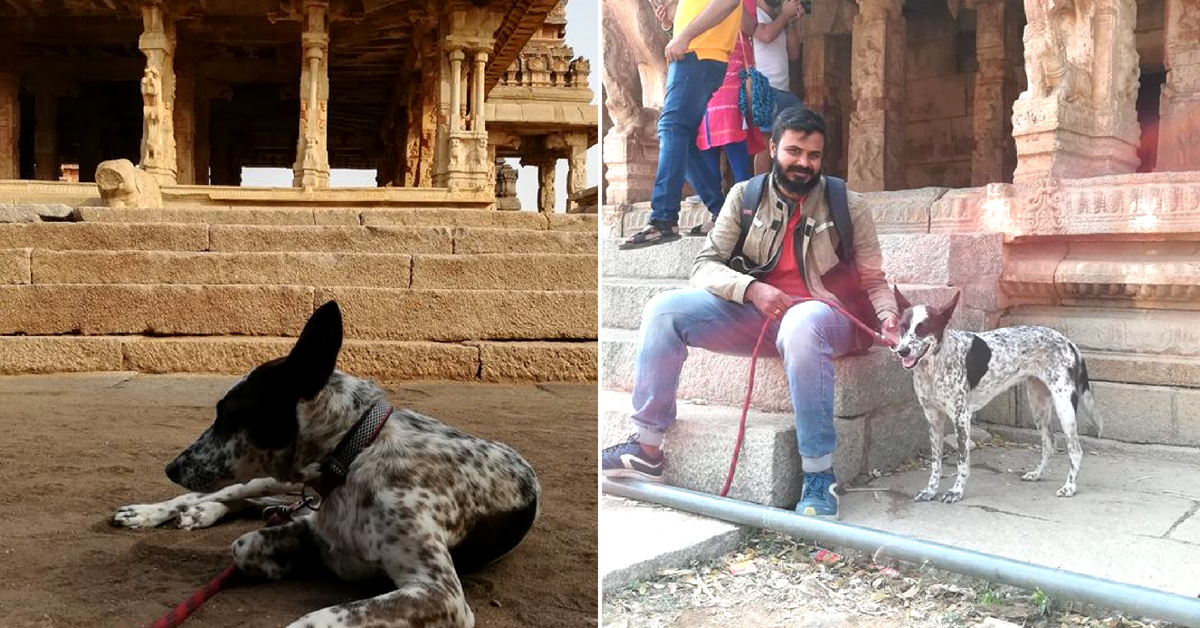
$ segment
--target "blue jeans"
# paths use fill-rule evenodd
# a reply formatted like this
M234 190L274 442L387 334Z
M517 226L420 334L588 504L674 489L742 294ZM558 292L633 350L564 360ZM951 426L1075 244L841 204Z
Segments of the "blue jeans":
M689 53L683 59L669 63L663 109L658 120L659 154L655 183L652 195L650 221L677 224L684 180L691 184L704 203L715 216L724 201L719 179L713 180L696 144L696 135L712 95L722 84L727 64L719 61L698 59L694 53Z
M753 176L753 161L747 150L746 140L731 143L701 151L702 156L707 164L710 174L720 186L722 179L720 168L720 154L723 149L729 163L735 183L742 182ZM720 206L716 207L715 212L711 205L707 205L714 219L719 215Z
M776 104L774 112L771 120L771 124L759 128L769 138L770 138L774 121L784 109L792 107L803 107L804 105L800 98L795 94L789 90L781 90L776 88L772 88L775 94Z
M635 364L632 419L638 427L638 441L652 445L660 445L664 434L676 419L676 393L682 368L690 346L725 354L751 356L765 318L753 304L727 301L702 289L686 289L662 293L651 300L644 310ZM770 323L759 356L782 356L792 400L800 454L805 472L819 472L830 468L836 441L833 419L834 383L833 358L854 350L855 328L846 316L819 302L809 301L792 306L780 321Z

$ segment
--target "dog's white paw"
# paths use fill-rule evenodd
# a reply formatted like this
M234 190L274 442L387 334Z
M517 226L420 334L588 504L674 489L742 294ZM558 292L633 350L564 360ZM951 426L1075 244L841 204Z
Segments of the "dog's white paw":
M1036 471L1031 471L1026 473L1021 476L1022 481L1035 482L1040 480L1041 473Z
M268 536L260 530L256 530L243 535L233 542L232 547L234 561L241 570L250 575L259 576L274 580L279 580L287 574L291 567L290 562L283 564L275 557L280 539L276 535Z
M228 506L219 502L203 502L182 509L179 514L179 528L190 530L210 527L222 518L228 511Z
M940 498L943 503L954 503L959 501L962 499L963 495L962 491L949 490L942 494Z
M1076 492L1076 486L1073 484L1064 484L1056 493L1057 496L1062 497L1069 497L1073 496Z
M927 501L933 500L936 495L936 490L927 488L917 493L914 497L914 501L922 502Z
M162 504L137 504L122 507L117 510L112 519L112 525L119 527L136 528L153 528L175 519L178 514L176 510Z

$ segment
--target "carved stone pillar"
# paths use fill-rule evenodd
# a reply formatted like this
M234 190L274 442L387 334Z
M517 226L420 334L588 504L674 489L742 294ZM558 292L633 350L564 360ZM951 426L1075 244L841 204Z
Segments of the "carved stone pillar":
M850 121L850 137L848 183L854 190L862 192L901 189L905 184L904 133L905 21L901 14L902 0L857 0L860 10L853 21L852 89L856 106Z
M1200 170L1200 6L1192 0L1167 0L1165 25L1165 65L1168 73L1161 92L1159 150L1156 170Z
M501 210L515 211L520 209L520 204L517 194L516 186L519 174L516 168L506 163L504 159L500 158L495 160L496 170L496 209Z
M446 158L437 162L446 164L434 183L449 188L453 191L479 192L492 192L495 188L493 161L489 156L488 135L486 130L485 73L489 53L494 45L493 35L498 20L496 15L483 8L451 11L448 33L443 46L449 63L446 69L448 84L448 120L445 132L445 145ZM468 97L464 103L464 91Z
M977 0L976 5L977 14L976 49L978 68L975 79L973 111L974 138L975 142L972 155L971 181L973 186L1009 181L1016 162L1008 146L1011 136L1011 118L1006 111L1015 98L1016 83L1011 71L1010 54L1015 52L1006 47L1008 23L1013 18L1011 5L1005 0Z
M1139 68L1134 36L1136 9L1135 0L1025 0L1027 23L1024 35L1025 66L1029 85L1014 104L1013 133L1019 158L1013 182L1030 183L1047 177L1076 178L1134 172L1140 162L1136 152L1140 137L1136 114Z
M16 72L0 71L0 179L20 179L20 162L19 149L20 127L19 76ZM13 65L6 64L2 67L13 68Z
M196 167L195 163L196 151L195 68L190 62L181 64L176 74L176 90L173 122L177 157L177 183L187 185L196 184Z
M301 72L300 93L301 105L296 160L293 168L294 172L293 187L308 189L328 189L330 170L327 145L327 125L329 90L328 71L329 28L327 20L328 0L305 0L304 5L305 30L302 34L303 64Z
M538 172L539 182L537 203L539 212L544 213L550 213L554 212L555 196L556 160L550 159L538 165Z
M58 92L48 85L35 86L34 146L35 164L34 179L56 181L60 174L57 146L58 142L56 125L57 119L57 104Z
M586 135L579 133L564 136L560 135L549 136L546 141L546 146L549 150L566 152L568 160L567 195L568 200L566 209L569 213L576 210L575 203L568 199L587 187L586 152L588 148ZM554 199L552 195L549 199L552 208Z
M140 167L148 172L162 185L175 184L177 179L177 165L174 126L174 106L176 85L174 67L174 56L176 41L175 25L171 17L164 11L162 0L147 0L142 4L143 33L139 39L139 47L146 57L147 63L141 82L141 90L143 98L143 133L141 147Z

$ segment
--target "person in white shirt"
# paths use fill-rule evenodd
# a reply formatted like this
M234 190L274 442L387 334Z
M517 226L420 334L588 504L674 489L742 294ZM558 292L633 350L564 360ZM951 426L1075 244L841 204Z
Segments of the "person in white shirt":
M799 0L757 0L758 27L754 32L753 39L755 64L757 69L766 76L776 95L776 105L773 117L760 129L765 133L770 133L772 124L782 110L795 106L803 106L802 100L790 90L790 61L799 57L800 49L800 17L806 14L805 8ZM770 164L770 156L766 151L755 156L755 172L760 174L766 171Z

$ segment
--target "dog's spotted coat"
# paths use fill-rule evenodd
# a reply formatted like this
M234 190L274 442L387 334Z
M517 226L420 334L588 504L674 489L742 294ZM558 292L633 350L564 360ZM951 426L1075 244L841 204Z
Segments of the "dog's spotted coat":
M932 470L927 487L914 496L919 502L935 499L940 481L943 424L948 417L955 430L958 447L958 474L952 488L941 495L943 503L960 501L970 472L969 427L973 415L1004 390L1023 383L1042 438L1041 460L1036 468L1022 476L1023 481L1037 481L1045 470L1054 447L1050 431L1051 409L1057 414L1067 442L1070 465L1065 484L1056 492L1059 497L1074 496L1082 454L1076 417L1081 413L1092 419L1099 432L1101 426L1088 379L1086 365L1077 347L1058 331L1043 327L1010 327L977 334L946 329L959 297L958 293L944 309L921 305L912 306L896 288L896 300L903 312L900 321L900 338L894 350L901 358L904 368L913 370L915 390L930 426Z
M292 522L247 533L233 543L234 560L242 571L278 580L302 564L319 561L344 580L390 577L397 589L380 596L315 611L290 624L290 628L415 627L470 628L475 622L456 573L476 569L503 557L521 541L539 514L540 486L531 466L509 446L470 436L417 412L395 409L375 440L354 460L343 483L324 496L317 512L306 511ZM216 422L166 468L170 479L194 492L163 503L123 507L113 518L117 525L147 528L178 518L181 527L204 527L254 500L322 484L319 463L368 409L385 396L376 384L332 369L341 343L341 316L332 301L313 315L289 357L261 365L233 387L218 404Z

